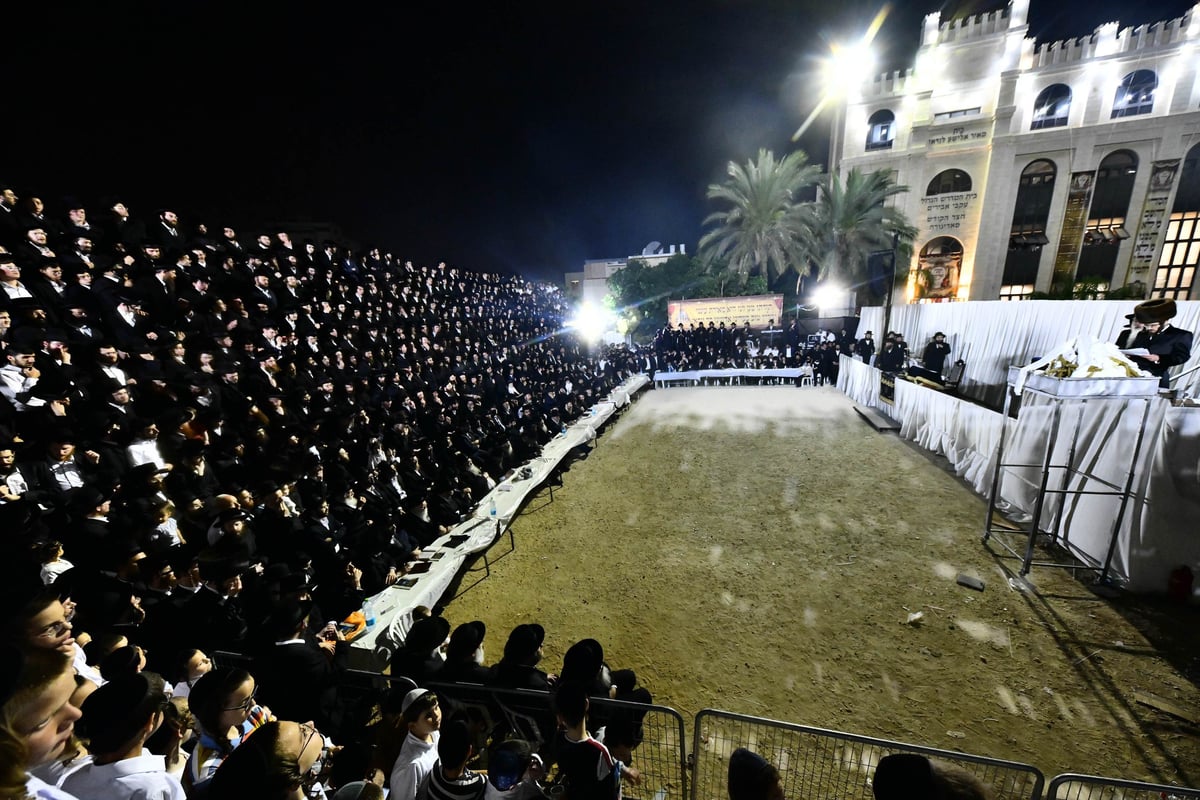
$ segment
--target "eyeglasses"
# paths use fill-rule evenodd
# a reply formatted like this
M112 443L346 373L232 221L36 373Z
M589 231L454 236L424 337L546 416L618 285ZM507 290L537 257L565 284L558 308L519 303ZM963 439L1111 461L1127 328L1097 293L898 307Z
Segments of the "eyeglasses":
M50 624L41 630L36 636L40 638L57 639L68 633L72 630L72 626L70 622L64 619Z
M255 686L246 700L237 706L224 708L221 710L226 711L249 711L254 706L256 693L257 693L257 686Z
M304 734L301 747L298 751L296 769L304 774L303 780L305 784L312 784L318 779L324 770L327 751L325 747L325 741L323 736L321 737L322 749L307 772L302 769L300 762L311 741L314 736L320 736L319 731L313 726L303 723L297 723Z

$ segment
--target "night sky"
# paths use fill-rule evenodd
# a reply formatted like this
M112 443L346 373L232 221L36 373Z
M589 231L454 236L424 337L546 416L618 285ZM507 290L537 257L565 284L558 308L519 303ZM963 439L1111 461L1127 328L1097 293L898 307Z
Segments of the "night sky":
M694 247L709 207L703 192L731 159L746 160L760 147L786 152L790 136L816 102L816 57L828 52L828 41L859 35L881 5L874 1L688 0L481 4L336 3L276 5L247 0L240 3L138 3L28 4L4 12L6 68L0 177L15 183L21 195L38 194L57 215L67 194L84 199L96 217L100 199L118 194L144 220L163 205L176 209L187 227L198 221L239 226L246 238L264 223L287 220L331 221L363 245L378 245L405 259L508 271L556 280L586 259L631 255L652 239ZM1032 0L1031 31L1040 40L1083 35L1109 19L1129 25L1182 16L1191 0L1152 3ZM878 39L879 71L910 66L924 14L943 7L935 1L895 3ZM825 162L827 121L815 126L800 144L819 163ZM990 10L994 3L968 2L944 7L953 14Z

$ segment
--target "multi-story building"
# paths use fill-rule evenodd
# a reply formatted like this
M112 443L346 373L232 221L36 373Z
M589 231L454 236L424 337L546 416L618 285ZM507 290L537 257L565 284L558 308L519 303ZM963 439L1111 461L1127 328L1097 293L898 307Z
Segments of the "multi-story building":
M640 255L615 258L589 259L584 262L583 271L566 273L564 277L566 294L573 302L601 307L606 296L609 292L608 279L618 271L625 268L632 260L640 260L648 266L656 266L677 255L686 255L686 248L685 244L673 245L665 248L657 242L651 242Z
M943 23L937 13L925 17L919 49L912 68L876 77L845 98L834 156L837 171L888 169L911 190L896 201L919 229L903 302L1018 299L1037 291L1095 290L1100 295L1123 287L1146 296L1200 300L1197 266L1200 262L1200 3L1180 18L1127 27L1112 21L1077 39L1039 43L1028 37L1029 0L1013 0L1007 8Z

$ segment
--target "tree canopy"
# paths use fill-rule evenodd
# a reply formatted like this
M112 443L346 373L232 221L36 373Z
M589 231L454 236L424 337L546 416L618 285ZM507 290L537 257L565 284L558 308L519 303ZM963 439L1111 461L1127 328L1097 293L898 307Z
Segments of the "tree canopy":
M735 285L724 275L710 273L700 259L682 255L676 255L659 264L651 266L638 259L631 260L626 267L615 272L607 281L615 311L627 320L631 335L646 335L666 324L668 300L767 293L766 281L757 277Z
M909 188L896 184L886 169L865 173L852 168L843 182L837 175L822 176L820 168L809 164L806 153L796 150L779 161L766 149L759 151L758 158L743 165L729 162L727 181L709 186L707 196L725 207L709 215L704 224L713 228L700 239L700 256L709 268L727 275L738 285L751 275L760 275L771 285L790 270L799 279L816 271L819 280L833 279L875 300L880 293L873 288L869 265L871 254L900 245L895 263L900 270L907 263L916 229L889 201ZM818 188L816 200L806 201L801 196L814 185Z
M869 274L868 266L871 254L898 246L898 253L895 261L897 274L902 274L917 230L899 209L889 203L892 198L908 191L908 187L894 183L888 170L880 170L864 173L855 168L848 171L844 182L836 175L831 175L820 185L817 200L803 207L806 250L820 280L832 278L876 300L878 293L872 290L871 283L876 276Z
M715 226L699 241L700 257L707 266L726 272L738 283L744 283L750 275L758 274L771 284L790 269L803 269L807 263L806 233L802 194L817 183L821 175L821 167L809 164L807 155L802 151L794 151L778 161L770 150L760 149L757 158L742 165L730 161L725 183L709 185L707 197L728 206L709 215L703 224Z

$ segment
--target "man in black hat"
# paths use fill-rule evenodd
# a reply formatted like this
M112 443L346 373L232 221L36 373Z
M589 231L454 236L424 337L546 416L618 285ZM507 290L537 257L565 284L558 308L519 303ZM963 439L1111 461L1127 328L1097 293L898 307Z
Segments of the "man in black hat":
M390 664L392 675L402 675L420 684L435 680L443 665L442 658L435 653L446 641L450 633L450 622L439 615L416 619L405 637L403 644L392 657Z
M13 255L22 266L29 268L36 268L45 260L56 260L56 254L48 245L48 236L44 226L36 223L26 229L24 239L13 248Z
M939 330L925 347L922 358L922 369L910 368L910 373L914 372L938 383L943 383L942 375L945 362L951 351L951 347L946 341L946 335Z
M62 239L69 242L76 241L81 237L87 237L90 242L98 242L102 236L100 229L88 221L86 210L81 202L74 198L68 198L66 202L67 209L67 221L62 230Z
M1141 329L1141 324L1136 321L1135 314L1131 313L1124 316L1126 323L1124 328L1120 332L1116 340L1116 345L1118 349L1124 350L1129 348L1129 344Z
M549 690L555 679L535 666L542 660L545 631L543 627L535 623L517 625L511 632L505 646L502 659L494 666L491 684L499 687L540 690Z
M43 405L44 401L30 397L29 392L36 386L41 374L35 365L35 359L40 343L40 335L36 332L22 331L10 342L5 354L7 363L0 370L0 392L12 405L17 412L23 412L29 408Z
M11 245L16 243L20 227L18 221L18 214L16 210L16 206L19 198L9 183L3 181L0 185L0 245Z
M325 626L318 641L308 634L309 619L312 603L306 600L289 600L271 615L262 634L266 638L260 656L256 659L253 672L259 683L262 700L281 718L297 720L312 720L324 733L335 734L341 725L343 710L338 694L337 685L347 666L349 644L335 625Z
M1132 360L1144 370L1160 378L1160 388L1169 388L1168 369L1186 363L1191 356L1194 333L1171 326L1169 321L1177 314L1176 302L1172 299L1152 299L1139 304L1134 308L1134 319L1142 327L1129 343L1128 350L1144 349L1149 352L1145 355L1131 355Z
M870 364L876 349L872 331L867 331L863 339L859 340L855 347L855 352L864 363Z
M0 245L0 288L3 292L1 299L6 299L11 302L20 299L33 297L26 285L21 280L21 268L11 253Z

